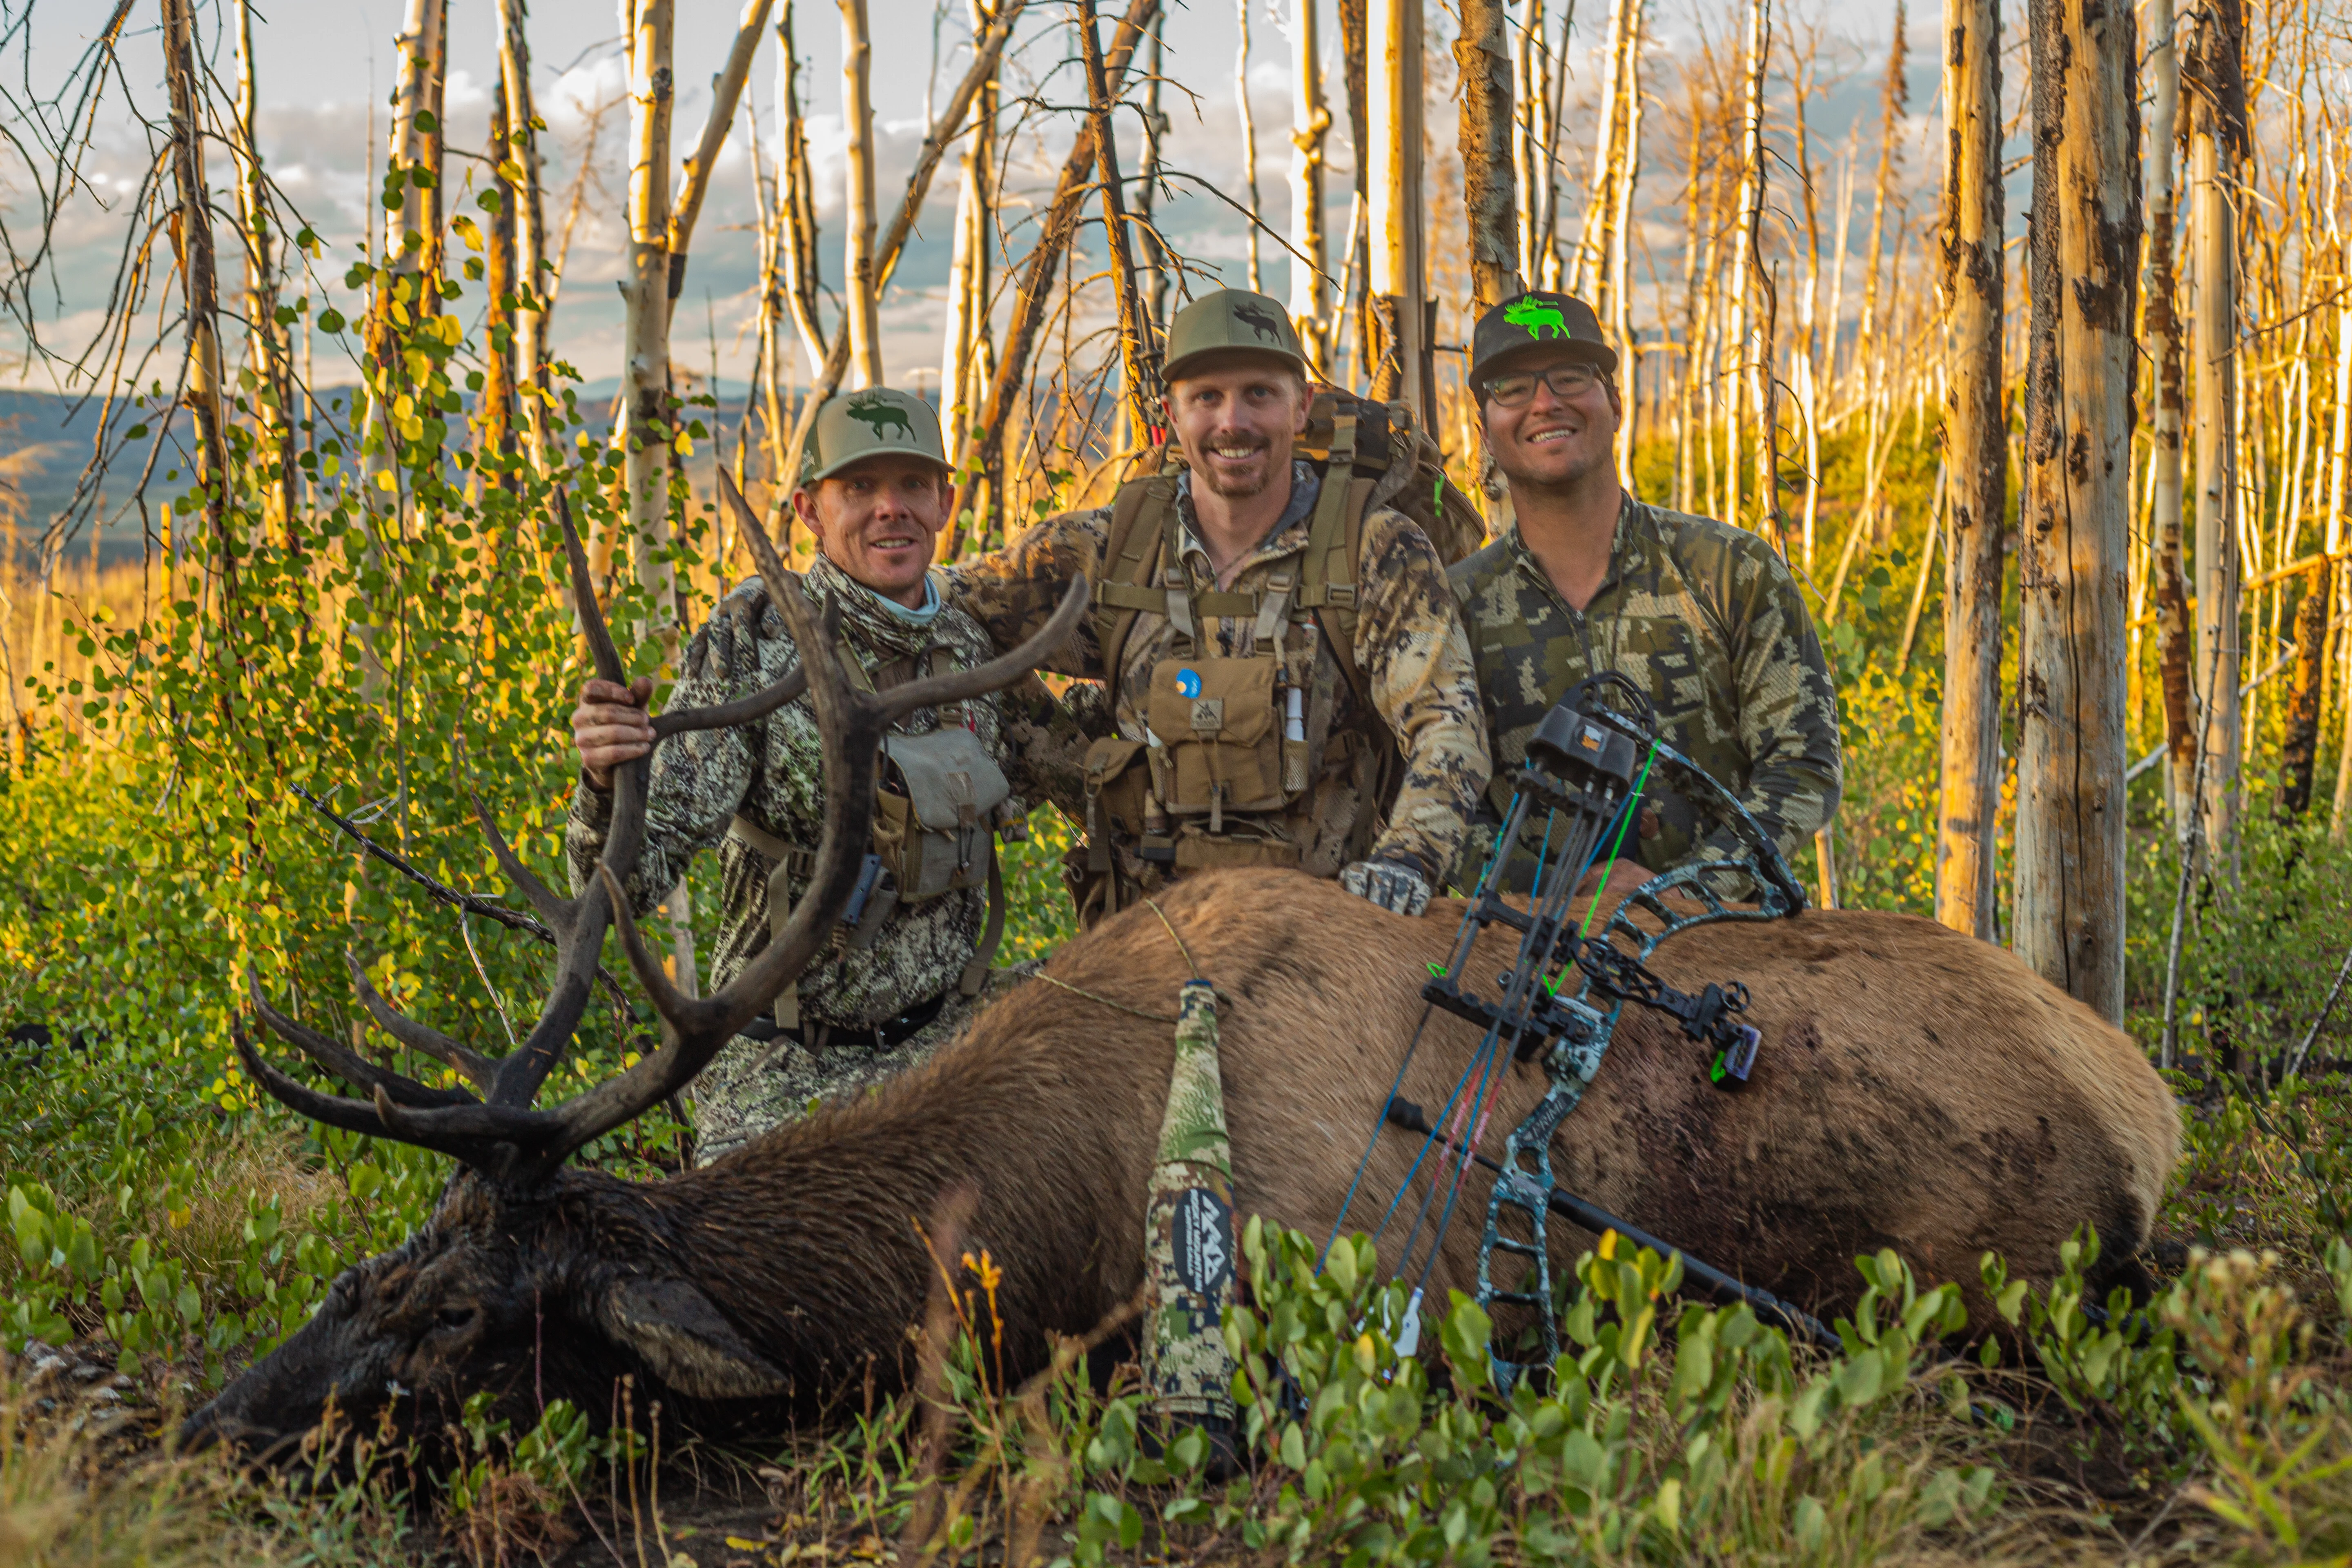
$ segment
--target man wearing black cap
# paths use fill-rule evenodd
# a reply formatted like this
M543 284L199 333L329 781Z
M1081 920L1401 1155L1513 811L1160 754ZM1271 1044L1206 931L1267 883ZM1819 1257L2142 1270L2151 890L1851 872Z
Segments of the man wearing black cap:
M1764 538L1738 528L1637 501L1623 489L1613 455L1622 408L1615 376L1618 360L1587 303L1559 293L1528 292L1489 310L1475 325L1470 376L1487 450L1508 482L1517 524L1450 571L1477 665L1495 767L1488 803L1500 811L1535 723L1580 679L1612 668L1631 678L1656 705L1662 738L1726 784L1790 854L1831 819L1840 796L1842 766L1836 698L1819 642L1789 568ZM1653 784L1638 858L1652 872L1735 848L1726 833L1704 838L1690 803Z

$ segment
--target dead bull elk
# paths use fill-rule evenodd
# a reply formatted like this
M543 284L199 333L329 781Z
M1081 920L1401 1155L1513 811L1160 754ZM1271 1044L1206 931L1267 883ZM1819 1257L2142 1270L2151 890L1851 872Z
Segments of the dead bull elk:
M713 1166L641 1184L564 1165L568 1154L682 1085L814 952L854 873L883 707L941 700L937 688L899 687L884 700L844 690L821 637L800 637L828 748L829 818L814 894L733 987L698 1004L677 994L624 921L624 943L666 1021L666 1046L622 1076L552 1111L528 1103L573 1024L608 909L596 888L564 905L500 855L567 942L554 998L528 1042L496 1068L360 992L380 1023L487 1089L485 1102L394 1078L272 1013L263 1016L324 1065L373 1092L373 1107L311 1092L247 1056L271 1093L314 1117L451 1152L462 1164L429 1222L402 1247L348 1270L308 1325L191 1419L189 1434L263 1447L311 1428L331 1394L346 1415L371 1421L394 1399L409 1431L437 1432L470 1392L490 1389L527 1426L536 1401L561 1396L601 1415L622 1374L688 1426L756 1430L873 1367L888 1381L935 1268L910 1225L958 1184L979 1192L968 1235L995 1255L1007 1363L1038 1365L1050 1331L1082 1332L1132 1293L1140 1277L1144 1194L1173 1052L1164 1015L1195 963L1226 994L1221 1059L1242 1205L1313 1233L1329 1226L1421 1011L1419 980L1445 951L1460 906L1405 921L1291 871L1204 875L1117 918L1062 948L1041 983L1014 991L926 1068L761 1139ZM1998 949L1909 916L1831 911L1766 925L1715 924L1675 940L1652 963L1670 984L1743 978L1766 1050L1745 1094L1711 1089L1698 1049L1653 1016L1630 1011L1583 1106L1554 1139L1562 1184L1759 1285L1825 1312L1853 1300L1855 1253L1891 1245L1932 1275L1970 1281L1986 1248L2041 1274L2076 1225L2095 1222L2115 1258L2145 1241L2179 1138L2169 1097L2132 1041ZM1467 1025L1439 1016L1399 1093L1438 1105L1475 1041ZM1430 1283L1437 1300L1475 1279L1475 1224L1454 1226ZM625 873L642 823L642 769L617 801L608 872ZM1364 1192L1401 1186L1418 1142L1391 1133L1375 1144ZM1496 1099L1490 1125L1510 1126L1542 1093L1540 1074L1517 1068ZM1033 657L1031 649L955 679L968 691ZM799 634L808 616L787 584L776 597ZM1465 1207L1483 1207L1484 1177L1473 1172Z

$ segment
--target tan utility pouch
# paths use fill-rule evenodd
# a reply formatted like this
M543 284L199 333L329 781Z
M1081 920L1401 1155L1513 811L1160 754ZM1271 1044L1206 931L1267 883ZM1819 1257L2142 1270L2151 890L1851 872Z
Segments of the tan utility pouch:
M1297 844L1281 839L1210 836L1200 832L1196 826L1189 826L1175 837L1173 868L1178 875L1194 871L1239 867L1270 867L1295 868L1301 863L1301 848Z
M1163 659L1153 668L1146 720L1168 755L1164 765L1155 762L1162 804L1173 816L1210 816L1212 833L1220 831L1224 812L1266 812L1286 805L1277 700L1273 684L1277 664L1270 655L1247 658L1209 658Z
M1147 743L1113 736L1092 742L1084 758L1087 801L1084 842L1066 852L1063 873L1082 931L1132 902L1140 890L1120 869L1115 844L1137 845L1142 837L1150 782L1149 771L1137 763Z
M920 735L890 735L885 742L886 786L878 796L873 833L875 851L896 881L900 903L916 903L983 884L992 861L995 811L1010 794L1009 783L974 733L961 726L943 726Z

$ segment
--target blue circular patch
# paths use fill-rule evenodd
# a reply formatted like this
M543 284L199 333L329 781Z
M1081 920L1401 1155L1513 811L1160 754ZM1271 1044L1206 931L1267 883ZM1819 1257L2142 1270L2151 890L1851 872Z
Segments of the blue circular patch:
M1181 669L1176 679L1177 690L1186 699L1198 698L1202 689L1201 675L1195 670L1189 668Z

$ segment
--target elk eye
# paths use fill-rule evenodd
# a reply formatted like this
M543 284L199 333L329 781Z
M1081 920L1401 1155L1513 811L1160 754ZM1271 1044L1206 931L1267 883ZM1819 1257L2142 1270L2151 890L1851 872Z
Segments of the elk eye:
M469 1307L446 1307L438 1311L437 1320L440 1326L446 1329L459 1329L469 1325L476 1318L476 1309Z

